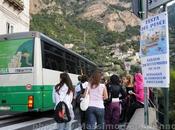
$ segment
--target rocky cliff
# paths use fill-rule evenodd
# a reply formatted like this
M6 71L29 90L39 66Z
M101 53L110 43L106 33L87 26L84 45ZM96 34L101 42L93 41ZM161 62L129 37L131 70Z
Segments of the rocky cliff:
M107 64L114 63L119 64L120 61L125 60L130 56L134 55L135 51L138 51L138 42L139 26L138 28L139 20L134 15L131 11L131 4L129 0L30 0L30 12L32 17L31 24L31 30L35 30L40 31L48 35L66 45L71 44L72 49L81 54L95 61L99 64Z

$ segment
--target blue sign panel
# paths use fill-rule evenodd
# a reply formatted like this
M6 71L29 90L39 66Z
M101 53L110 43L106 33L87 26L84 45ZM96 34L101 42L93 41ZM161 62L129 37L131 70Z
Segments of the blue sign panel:
M144 81L145 87L168 87L169 85L169 46L168 27L168 19L166 11L165 13L162 13L156 16L151 17L143 21L142 20L141 26L141 30L140 28L141 33L140 44L140 51L142 67L143 77L144 75Z

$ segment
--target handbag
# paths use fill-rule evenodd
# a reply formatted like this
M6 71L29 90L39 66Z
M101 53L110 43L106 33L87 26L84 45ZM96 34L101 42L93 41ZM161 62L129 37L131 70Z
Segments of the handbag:
M82 111L86 111L88 109L89 103L89 98L90 98L89 94L89 90L88 87L84 98L83 97L80 103L80 108Z

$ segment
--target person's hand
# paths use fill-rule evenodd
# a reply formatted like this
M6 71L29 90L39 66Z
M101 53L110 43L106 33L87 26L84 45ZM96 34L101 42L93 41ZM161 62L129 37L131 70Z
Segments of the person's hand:
M131 95L135 95L135 93L134 92L130 90L128 93Z

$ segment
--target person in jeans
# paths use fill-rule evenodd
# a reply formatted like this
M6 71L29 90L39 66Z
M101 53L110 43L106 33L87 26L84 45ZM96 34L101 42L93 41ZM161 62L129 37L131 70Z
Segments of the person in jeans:
M89 93L89 106L86 112L87 121L86 125L86 129L89 130L104 130L104 99L107 99L108 97L106 87L105 85L100 83L101 77L102 77L102 73L99 71L97 71L93 73L88 82L85 83L86 89L85 93ZM97 122L97 126L95 125Z
M126 94L122 87L120 83L120 80L118 76L116 75L112 75L110 78L110 83L108 89L109 89L108 91L111 96L111 102L106 105L105 112L105 119L106 123L105 130L118 130L118 126L120 117L121 110L120 103L119 95L121 94L121 99L124 99L126 95Z
M60 76L60 83L59 83L55 86L53 87L53 91L52 95L53 101L55 104L56 106L60 101L64 101L68 107L72 121L74 118L73 108L71 102L72 104L74 90L71 79L70 78L68 74L66 73L61 73ZM68 123L58 123L58 128L56 129L61 130L71 130L71 126L70 122L66 122Z

